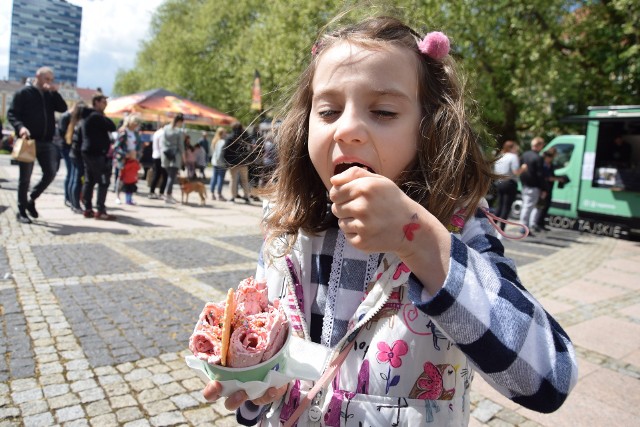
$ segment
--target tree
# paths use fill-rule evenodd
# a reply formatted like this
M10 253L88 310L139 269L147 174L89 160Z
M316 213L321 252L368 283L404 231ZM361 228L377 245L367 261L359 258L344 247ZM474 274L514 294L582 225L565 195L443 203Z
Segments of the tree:
M584 1L567 15L563 26L564 32L554 36L554 46L561 54L564 62L573 65L570 70L571 75L564 75L564 82L556 87L558 96L554 98L554 114L560 115L575 111L583 113L588 105L613 105L636 104L640 94L640 66L639 53L640 31L637 25L640 20L640 3L627 0L615 0L611 1Z
M453 41L452 53L458 60L467 77L470 99L477 99L482 121L498 140L516 139L520 136L558 132L562 131L559 119L573 112L584 112L587 105L636 103L639 96L638 27L640 20L640 4L631 0L495 0L491 2L476 0L453 0L445 3L432 0L398 0L391 7L385 2L357 2L330 0L321 3L309 0L292 3L287 0L167 0L154 15L151 25L155 30L139 51L134 70L118 72L114 91L121 94L162 87L230 113L247 123L256 117L249 109L251 85L255 69L262 75L263 105L276 110L289 93L302 69L308 62L311 47L320 29L340 11L348 11L345 19L357 19L359 15L389 13L403 18L422 33L436 29L445 31Z
M161 6L152 19L154 32L138 54L134 70L119 73L116 79L115 92L121 94L162 87L206 104L214 106L246 121L252 120L254 113L249 111L251 83L256 69L260 70L265 106L278 106L284 93L292 86L310 52L318 27L324 23L327 8L340 2L326 2L321 5L314 2L305 2L295 7L285 0L275 0L268 2L253 0L192 0L188 1L170 0Z

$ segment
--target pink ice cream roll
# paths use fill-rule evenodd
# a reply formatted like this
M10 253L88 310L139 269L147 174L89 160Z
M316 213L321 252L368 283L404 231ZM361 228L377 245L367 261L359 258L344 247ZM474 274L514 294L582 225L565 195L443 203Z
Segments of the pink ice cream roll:
M219 303L207 302L199 317L199 323L204 322L212 326L219 326L222 320L224 313L225 303Z
M282 347L287 337L288 331L288 322L279 300L274 300L273 304L269 304L267 287L265 282L257 282L251 277L242 281L239 285L235 295L236 308L227 356L227 366L234 368L251 367L272 358ZM208 302L201 313L189 342L189 348L198 359L206 361L210 364L217 365L221 364L222 338L222 326L225 309L225 302L216 303Z
M235 367L240 367L251 366L269 359L277 353L282 346L287 335L287 320L284 312L274 306L269 306L266 312L246 316L240 324L236 324L236 328L232 334L229 352L230 366Z
M213 364L219 364L221 356L221 336L222 330L218 327L213 327L207 324L199 324L189 340L189 347L195 357L208 363Z
M236 298L237 312L246 315L250 315L262 312L266 310L269 304L268 297L268 291L266 282L258 282L253 279L253 276L242 281L239 285L235 295Z
M288 331L288 321L284 312L280 309L270 306L269 309L269 316L273 325L269 334L267 346L263 355L262 361L266 361L275 355L282 347L287 337Z
M264 329L256 330L247 324L237 325L231 336L228 355L228 365L235 368L248 367L255 365L261 362L265 350L267 346L266 338L267 334Z

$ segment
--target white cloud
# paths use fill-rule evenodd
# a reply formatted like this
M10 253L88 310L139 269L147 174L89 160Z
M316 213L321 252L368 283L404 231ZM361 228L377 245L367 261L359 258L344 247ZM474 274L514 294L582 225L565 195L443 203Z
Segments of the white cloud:
M78 77L78 86L90 88L101 87L107 94L111 93L117 69L129 69L134 66L135 57L141 41L149 37L149 24L153 13L164 0L147 0L141 1L119 0L69 0L70 3L84 7L81 34ZM13 1L0 1L0 78L7 78L8 68L10 37L10 24Z

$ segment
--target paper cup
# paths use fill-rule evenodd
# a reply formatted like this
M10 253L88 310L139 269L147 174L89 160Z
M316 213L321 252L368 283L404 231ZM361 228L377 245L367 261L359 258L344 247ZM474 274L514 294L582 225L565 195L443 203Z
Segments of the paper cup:
M226 397L240 390L244 390L250 401L262 396L272 387L278 388L296 379L316 381L321 377L326 362L332 350L293 335L289 327L287 338L281 350L270 360L262 363L269 365L275 362L271 369L267 371L266 376L258 380L246 381L244 375L238 375L248 370L255 369L262 364L248 368L225 368L215 365L211 365L191 355L185 357L185 361L188 366L199 371L200 376L205 382L216 379L216 374L229 374L232 378L228 380L218 380L222 387L221 396Z
M282 347L274 356L267 360L256 365L248 367L240 368L224 367L220 365L212 365L207 363L203 363L204 371L211 380L224 381L236 380L240 382L263 381L270 371L282 372L286 359L286 352L291 336L290 326L287 331L287 337Z

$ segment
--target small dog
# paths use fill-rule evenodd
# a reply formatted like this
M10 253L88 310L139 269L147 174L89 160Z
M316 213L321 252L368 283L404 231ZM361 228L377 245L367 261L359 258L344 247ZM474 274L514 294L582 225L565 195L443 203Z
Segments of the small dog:
M181 177L178 180L181 190L181 200L182 204L188 204L188 197L191 192L196 192L200 195L201 205L205 205L206 199L206 187L202 182L198 181L191 181L187 178Z

